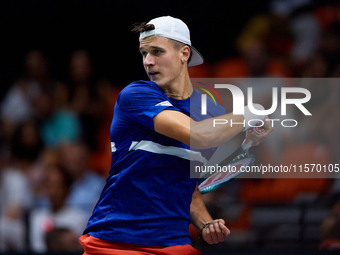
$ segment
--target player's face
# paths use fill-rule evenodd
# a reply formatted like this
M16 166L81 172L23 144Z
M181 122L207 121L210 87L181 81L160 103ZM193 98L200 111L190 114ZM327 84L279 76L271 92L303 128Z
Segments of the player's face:
M160 86L169 86L178 79L183 69L183 54L181 50L175 49L172 43L168 38L157 36L152 36L144 39L140 41L140 51L143 57L143 64L146 72L150 80L155 82Z

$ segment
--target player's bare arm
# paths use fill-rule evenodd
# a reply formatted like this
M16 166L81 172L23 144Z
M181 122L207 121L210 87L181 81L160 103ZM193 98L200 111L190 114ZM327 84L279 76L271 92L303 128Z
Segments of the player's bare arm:
M216 147L226 142L241 132L245 128L241 125L233 125L232 127L228 125L217 125L213 128L213 118L206 119L198 122L191 119L186 115L177 111L165 110L154 117L154 125L155 131L164 135L182 142L196 149L202 149ZM260 135L253 133L249 134L257 144L263 141L266 136L270 133L272 129L270 125L265 125L266 132ZM242 122L245 118L241 115L234 115L230 113L220 117L224 119L235 122Z
M203 201L202 196L197 186L195 190L192 197L192 201L190 207L190 214L192 223L198 230L202 232L202 237L207 243L212 244L216 244L224 241L225 237L227 237L230 233L229 229L225 225L224 219L219 219L213 220L208 211Z

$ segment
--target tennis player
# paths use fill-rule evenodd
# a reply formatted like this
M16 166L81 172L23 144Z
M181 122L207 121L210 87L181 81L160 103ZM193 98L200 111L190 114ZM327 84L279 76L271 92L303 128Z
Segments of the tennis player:
M190 100L197 100L201 99L200 93L192 88L187 67L203 63L203 59L199 52L191 45L189 29L181 20L167 16L157 18L135 26L134 31L140 32L140 40L139 49L143 59L143 64L150 81L136 81L125 87L119 95L117 99L110 131L111 136L112 158L111 167L106 184L82 237L79 239L87 255L120 254L179 254L183 255L200 254L198 250L192 247L188 230L191 222L202 234L202 238L211 245L224 241L230 232L223 219L212 219L204 204L194 178L190 178L190 156L192 161L202 161L202 154L197 151L190 153L190 148L199 149L208 149L220 145L244 130L242 125L212 127L212 118L203 120L199 113L190 113ZM226 114L222 106L214 109L215 115L222 115L226 119L241 122L250 116ZM267 127L266 134L259 135L247 133L255 143L260 143L271 130ZM210 100L207 107L216 107Z

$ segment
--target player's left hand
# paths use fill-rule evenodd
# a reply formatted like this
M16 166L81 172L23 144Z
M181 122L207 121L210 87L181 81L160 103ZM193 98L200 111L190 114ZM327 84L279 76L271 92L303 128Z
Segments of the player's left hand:
M256 146L260 144L269 134L269 133L273 131L272 123L269 120L268 116L266 116L263 121L264 123L263 127L261 127L265 129L265 132L261 134L257 134L253 129L254 128L249 128L246 132L245 144L252 141L252 146Z
M222 219L218 219L211 222L208 226L203 229L202 234L203 239L209 244L216 244L220 242L223 242L228 235L230 234L230 230L225 226L225 221Z

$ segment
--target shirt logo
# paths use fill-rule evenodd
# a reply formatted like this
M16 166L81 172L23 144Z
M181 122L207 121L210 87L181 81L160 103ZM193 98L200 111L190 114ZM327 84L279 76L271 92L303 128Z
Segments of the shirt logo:
M114 152L117 150L117 149L114 142L111 142L111 151Z
M172 106L172 104L168 101L164 101L162 102L161 102L155 105L156 106Z

